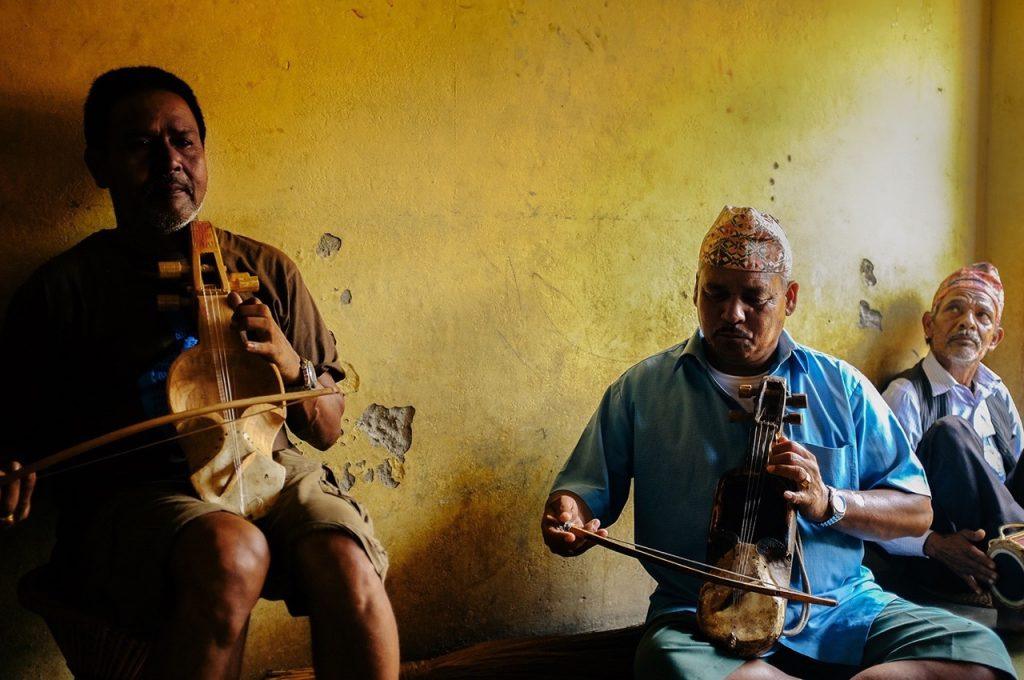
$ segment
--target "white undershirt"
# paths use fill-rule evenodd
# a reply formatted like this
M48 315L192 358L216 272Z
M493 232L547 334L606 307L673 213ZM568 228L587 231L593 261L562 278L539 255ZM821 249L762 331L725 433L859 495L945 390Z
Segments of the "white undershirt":
M768 375L768 372L755 375L748 375L740 376L724 373L716 369L709 364L708 368L713 380L745 410L749 412L753 410L753 404L751 400L739 397L739 388L743 385L751 385L756 388L764 377Z

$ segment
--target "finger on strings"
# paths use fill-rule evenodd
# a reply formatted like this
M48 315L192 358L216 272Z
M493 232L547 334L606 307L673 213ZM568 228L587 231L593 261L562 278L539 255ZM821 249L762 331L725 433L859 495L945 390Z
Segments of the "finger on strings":
M270 342L260 341L249 339L245 345L246 350L251 353L268 358L272 358L275 356L276 352L274 345Z
M256 315L261 315L270 316L269 307L265 304L256 296L252 296L244 300L239 297L240 301L234 307L236 314L249 316Z
M229 306L233 309L237 307L243 303L241 296L236 292L232 291L233 292L229 293L226 299Z
M768 465L765 470L771 474L786 478L798 483L808 483L810 480L810 473L803 467L796 465Z
M810 504L812 500L809 494L803 492L785 491L783 495L785 499L793 504L798 506Z
M805 459L793 450L787 449L782 451L770 453L767 463L769 467L776 465L800 465L804 463Z

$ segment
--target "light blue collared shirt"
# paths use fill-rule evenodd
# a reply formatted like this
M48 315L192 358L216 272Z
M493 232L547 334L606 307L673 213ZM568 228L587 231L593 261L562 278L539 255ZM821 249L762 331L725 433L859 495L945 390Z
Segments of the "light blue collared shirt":
M934 396L947 395L947 415L960 416L969 422L982 440L985 458L1001 480L1005 480L1005 469L1002 457L995 442L995 431L987 401L993 395L1004 402L1013 420L1012 432L1016 448L1012 453L1014 459L1019 458L1024 440L1020 416L1008 390L997 374L983 364L979 365L971 388L960 384L939 362L930 351L923 361L922 366ZM917 391L911 382L903 377L890 382L882 396L893 411L915 451L923 436L921 429L921 407ZM879 543L891 554L921 556L930 530L920 537L907 537Z
M713 494L721 474L743 463L751 424L729 422L728 412L739 407L709 375L703 340L699 329L689 340L645 360L625 372L608 390L553 487L578 493L605 527L616 521L629 495L631 479L634 485L635 536L638 543L692 559L704 560ZM808 402L802 426L785 425L785 434L815 454L825 483L841 489L889 488L930 496L924 473L895 417L870 382L848 363L797 344L783 331L771 374L785 378L792 392L806 394ZM883 591L863 564L863 541L840 531L813 527L801 518L798 522L803 541L809 579L816 594L839 600L837 608L812 605L810 621L802 633L781 643L802 654L827 662L859 665L867 633L876 616L895 596ZM694 610L701 581L675 571L644 565L658 584L650 599L648 620L669 613ZM787 613L787 628L799 617L800 605L791 603Z

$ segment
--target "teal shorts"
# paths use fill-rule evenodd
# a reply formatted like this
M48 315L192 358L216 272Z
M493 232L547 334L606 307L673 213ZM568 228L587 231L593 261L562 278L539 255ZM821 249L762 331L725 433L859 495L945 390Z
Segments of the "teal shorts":
M1017 678L1013 665L1005 646L997 635L988 628L939 608L919 606L897 597L883 609L872 624L864 648L861 667L822 663L777 645L775 653L763 660L789 674L802 678L826 678L832 680L851 677L864 668L884 663L908 660L938 660L988 666L1007 678ZM647 629L637 648L633 677L644 680L720 680L741 666L745 661L722 653L696 633L695 617L691 614L678 614L655 619Z

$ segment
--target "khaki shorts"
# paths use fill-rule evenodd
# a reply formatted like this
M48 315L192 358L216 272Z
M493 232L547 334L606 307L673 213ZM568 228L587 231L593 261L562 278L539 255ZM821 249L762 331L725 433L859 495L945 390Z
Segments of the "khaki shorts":
M100 506L80 536L60 541L57 546L58 568L80 584L87 608L123 627L152 630L170 613L172 592L168 564L175 536L187 523L203 515L225 510L220 506L197 499L187 481L149 482L121 492ZM291 448L274 452L274 458L286 468L285 487L268 514L254 522L265 534L271 551L271 564L263 595L268 599L285 601L292 615L307 615L308 609L291 564L295 541L313 531L340 530L358 540L383 581L389 563L386 551L374 536L372 522L363 507L340 489L331 470Z

